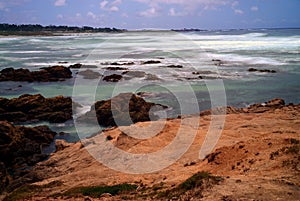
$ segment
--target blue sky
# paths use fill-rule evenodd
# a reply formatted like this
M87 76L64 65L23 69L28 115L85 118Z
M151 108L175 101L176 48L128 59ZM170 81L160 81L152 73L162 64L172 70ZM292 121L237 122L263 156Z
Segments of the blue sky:
M169 29L189 28L212 29L247 28L271 28L300 27L300 0L0 0L0 23L30 24L55 25L68 25L102 27L113 27L131 29L142 29L146 28Z

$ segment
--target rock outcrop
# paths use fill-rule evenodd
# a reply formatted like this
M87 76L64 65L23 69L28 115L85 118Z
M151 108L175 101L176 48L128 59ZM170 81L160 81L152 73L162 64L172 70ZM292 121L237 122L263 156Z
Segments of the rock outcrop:
M0 120L6 120L10 122L15 122L38 121L48 121L52 123L60 123L72 119L72 99L69 97L58 96L53 98L46 98L39 94L33 95L25 94L17 98L9 99L4 98L0 98Z
M50 67L42 68L38 71L30 71L27 69L22 69L24 68L18 69L10 68L6 68L0 71L0 81L17 81L38 82L49 82L60 81L64 81L65 79L72 78L72 73L70 69L70 68L62 66L54 66Z
M84 147L79 143L63 146L63 150L56 152L46 161L36 164L31 173L41 180L29 186L23 191L17 191L19 200L133 200L242 200L281 200L298 201L300 194L299 190L300 186L300 134L299 127L300 105L283 105L281 98L266 103L268 111L261 113L244 112L237 108L229 107L232 113L227 114L224 127L218 126L212 126L213 121L218 120L209 116L190 115L185 117L163 121L147 122L142 122L126 127L108 129L83 142ZM97 152L97 147L103 146L103 137L106 137L108 143L130 154L151 154L161 151L167 153L156 160L150 161L155 165L163 163L171 158L173 153L179 150L184 145L179 143L170 153L164 150L175 138L179 137L178 132L185 132L181 139L193 132L197 133L192 143L181 158L169 166L153 173L137 174L128 174L124 172L115 171L112 165L108 167L91 155L91 151L101 157L106 153ZM223 132L213 151L207 154L205 159L199 159L199 152L203 144L208 133L214 134L219 131ZM135 190L121 195L111 195L104 197L111 185L121 185L124 184L134 184L138 186ZM155 127L159 128L156 135L146 139L133 139L130 134L138 132L152 132ZM123 155L109 155L107 161L124 161ZM140 167L149 168L147 163L138 163ZM187 122L199 122L199 126L192 126ZM135 160L135 155L126 158L126 160ZM96 196L95 192L99 193L105 186L106 190ZM64 192L73 192L72 196ZM182 190L182 194L175 193Z
M30 127L19 126L15 126L10 123L6 121L0 121L0 192L9 186L13 179L16 179L30 172L28 167L29 167L47 158L49 155L42 153L42 148L49 145L53 140L56 133L51 130L46 126Z
M156 110L160 110L168 107L161 105L147 102L142 98L132 93L123 93L116 96L109 100L104 100L96 102L92 107L91 111L90 111L83 116L77 120L89 123L90 122L94 122L95 117L95 113L99 124L103 126L117 126L115 125L122 126L129 125L133 123L154 120L159 118L152 113Z

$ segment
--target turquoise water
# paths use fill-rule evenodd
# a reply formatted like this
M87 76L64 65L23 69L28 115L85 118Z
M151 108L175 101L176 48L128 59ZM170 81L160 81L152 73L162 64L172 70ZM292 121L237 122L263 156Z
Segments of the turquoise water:
M31 70L38 70L39 68L58 64L67 66L76 63L95 66L91 70L107 75L120 72L109 71L104 69L109 62L134 62L134 65L122 66L132 71L138 71L145 72L145 76L132 77L122 80L118 83L108 83L100 80L86 80L76 74L79 70L73 69L74 78L63 82L49 83L0 82L0 97L13 98L25 93L35 94L39 93L47 97L51 97L59 95L72 96L74 100L84 106L81 111L74 111L74 115L78 116L86 112L94 101L107 99L122 92L152 92L142 96L147 100L171 106L166 113L167 117L174 117L182 113L196 113L200 111L189 111L188 104L195 104L192 95L196 96L199 110L209 109L211 105L210 92L207 86L208 82L220 81L224 84L226 95L226 104L239 107L243 107L253 103L264 102L277 97L284 98L287 102L300 103L300 29L277 29L271 30L262 29L258 30L229 30L185 33L163 32L131 32L116 34L76 34L67 36L45 37L10 37L0 38L0 70L8 67L19 68L27 68ZM76 131L71 122L64 124L50 124L51 127L60 132L65 131L76 137ZM249 68L277 70L277 73L268 73L248 72ZM156 64L143 65L142 62L156 59L162 63ZM223 88L219 85L214 85L210 90L217 92ZM168 65L182 65L182 68L169 68ZM150 76L156 76L159 80L150 80L146 78ZM222 64L219 67L218 62L211 60L221 60Z

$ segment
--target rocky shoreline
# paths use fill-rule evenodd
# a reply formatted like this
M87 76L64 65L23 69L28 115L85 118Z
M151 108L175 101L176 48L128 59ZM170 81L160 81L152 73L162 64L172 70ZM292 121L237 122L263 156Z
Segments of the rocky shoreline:
M124 200L164 200L168 199L177 200L229 200L251 199L270 200L277 198L291 200L299 199L300 179L300 160L299 156L300 148L300 136L299 129L300 105L287 104L281 99L275 99L262 104L255 104L245 108L236 108L232 107L222 108L201 112L200 117L190 116L167 120L163 129L159 134L148 140L135 140L125 134L118 128L107 129L102 134L108 137L113 145L128 152L135 153L146 153L158 150L166 146L170 139L175 137L183 119L198 120L201 125L197 128L184 128L197 131L197 135L192 145L182 158L169 167L158 172L150 174L133 175L117 172L103 165L92 157L86 149L94 143L67 143L63 141L57 141L58 152L52 154L48 160L37 163L28 173L19 177L17 181L3 196L4 200ZM212 120L212 114L217 114L220 109L227 112L225 125L222 131L222 135L214 151L203 160L198 159L199 149ZM2 189L10 181L6 171L1 172ZM141 128L148 127L150 122L140 122L135 125ZM12 130L21 130L6 122L1 123ZM151 123L158 126L163 121L155 121ZM93 189L104 193L93 194ZM109 104L104 101L95 105ZM87 141L96 140L97 135ZM9 145L9 138L4 138ZM8 165L2 162L1 166Z

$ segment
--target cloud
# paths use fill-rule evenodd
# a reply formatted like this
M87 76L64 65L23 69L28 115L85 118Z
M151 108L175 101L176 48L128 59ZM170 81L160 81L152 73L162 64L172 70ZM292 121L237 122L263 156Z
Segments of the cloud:
M100 7L101 9L105 9L105 8L108 3L109 2L105 0L100 3Z
M66 0L56 0L54 4L56 6L65 6L66 4Z
M169 11L168 15L171 16L176 16L174 17L179 16L184 16L188 14L186 13L180 12L176 12L174 8L170 8Z
M241 15L245 13L241 10L239 9L234 9L235 14L240 14Z
M59 14L55 17L58 19L63 19L65 17L61 14Z
M96 19L97 17L93 12L89 11L87 14L87 17L89 17L93 19Z
M251 11L258 11L258 7L256 6L252 6L251 9Z
M152 7L153 8L149 8L148 10L143 11L139 13L139 16L146 17L156 17L160 15L160 14L156 8Z
M119 11L119 7L118 7L122 2L122 0L116 0L110 3L108 2L110 1L105 0L100 3L100 8L103 10L113 12L117 12Z
M244 11L238 8L239 4L239 2L238 1L234 1L233 3L232 1L231 7L233 10L235 14L239 14L240 15L244 14Z
M119 8L116 6L112 6L112 8L111 6L109 10L113 12L115 12L119 11Z
M176 5L181 6L186 10L194 10L200 7L208 10L209 9L216 9L216 7L221 6L223 6L231 2L233 0L133 0L140 3L143 3L149 5L149 7L155 7L160 5L161 4L172 5Z

